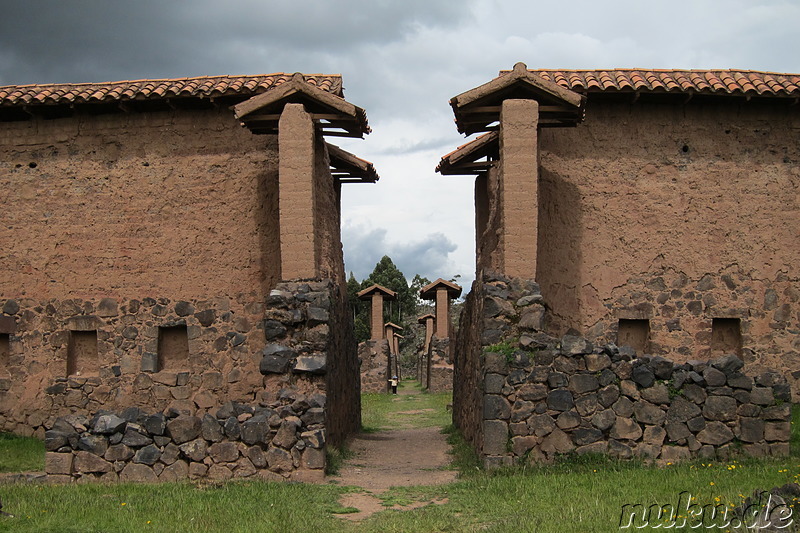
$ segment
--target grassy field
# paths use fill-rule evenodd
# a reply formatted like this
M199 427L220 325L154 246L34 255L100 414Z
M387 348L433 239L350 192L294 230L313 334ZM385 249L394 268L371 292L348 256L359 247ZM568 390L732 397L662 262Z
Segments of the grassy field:
M622 505L677 503L679 492L689 491L699 504L737 505L756 489L767 489L800 478L799 431L793 430L792 457L781 460L740 459L728 462L697 462L657 468L634 462L619 462L601 458L568 458L557 465L525 468L490 473L480 470L469 449L451 428L449 438L455 449L454 463L462 473L459 481L445 486L396 488L380 496L388 505L443 499L444 503L405 511L385 510L360 523L349 523L336 515L346 511L336 500L350 488L331 485L303 485L288 483L244 482L207 486L184 483L152 486L91 484L66 486L51 486L31 484L0 485L4 510L15 514L16 518L0 518L0 531L47 532L139 532L286 531L421 532L478 531L501 532L561 532L618 531ZM450 395L415 392L410 395L366 395L363 402L365 426L371 431L411 424L417 417L420 425L445 425L450 418L445 409ZM391 413L417 411L417 416ZM794 428L800 427L796 408ZM4 444L25 441L0 440Z

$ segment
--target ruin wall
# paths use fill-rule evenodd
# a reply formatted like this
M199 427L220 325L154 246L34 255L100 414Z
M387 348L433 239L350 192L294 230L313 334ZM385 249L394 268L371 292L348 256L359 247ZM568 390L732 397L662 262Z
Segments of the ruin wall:
M0 186L4 190L0 203L2 214L0 268L5 274L0 282L0 296L7 298L63 299L92 297L202 299L251 293L259 301L280 278L280 252L278 235L277 144L274 136L256 136L241 128L228 110L121 114L1 123L0 134Z
M695 457L725 458L739 454L758 456L786 456L789 452L791 389L781 372L765 371L754 378L742 372L743 362L732 353L712 360L678 363L647 354L638 358L632 349L611 344L597 345L573 334L557 339L543 333L545 305L536 283L489 273L475 282L466 302L459 331L454 396L454 423L478 452L487 467L552 461L561 454L601 453L620 458L640 457L670 463Z
M618 319L649 320L649 352L680 362L717 356L710 343L714 318L738 319L741 324L741 354L749 373L756 374L770 367L790 373L800 367L800 278L796 266L800 257L796 225L800 196L800 113L782 103L732 102L694 100L685 105L599 101L590 97L584 122L575 128L542 129L540 139L539 253L536 278L550 306L550 330L559 335L573 327L597 343L616 341Z
M71 416L77 431L99 415L135 409L148 415L204 417L229 402L278 412L280 418L304 416L303 409L322 408L322 446L341 443L345 435L360 428L360 402L357 391L358 369L350 315L347 308L338 224L339 185L331 176L323 138L316 136L314 185L315 221L324 239L317 266L325 278L297 282L281 281L276 136L256 136L241 128L228 111L185 111L110 115L2 124L0 139L3 163L0 182L8 193L0 201L3 211L0 295L0 430L43 438L60 417ZM286 397L294 404L302 397L322 399L316 406L301 400L299 412L285 409ZM294 453L291 468L303 470L303 464ZM267 453L270 440L259 443Z
M387 392L389 379L388 370L391 359L389 341L385 339L378 340L370 340L363 342L358 345L358 356L360 368L360 386L361 392L379 393L383 393Z

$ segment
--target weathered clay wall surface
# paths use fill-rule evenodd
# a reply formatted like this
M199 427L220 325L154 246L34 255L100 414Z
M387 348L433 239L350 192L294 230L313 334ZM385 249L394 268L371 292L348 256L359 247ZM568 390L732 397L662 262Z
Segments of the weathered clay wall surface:
M502 235L502 215L501 204L502 198L500 188L501 170L497 167L493 167L486 173L485 184L486 204L488 208L485 227L476 240L476 268L479 273L482 269L497 270L501 267L500 263L502 255L500 236Z
M315 227L319 245L319 270L321 278L332 279L343 286L346 282L344 275L343 254L341 239L341 223L340 208L341 184L331 176L329 155L322 136L317 136L318 148L315 152L315 193L314 197Z
M599 341L616 340L617 318L649 318L652 352L680 362L708 356L711 318L740 318L748 372L756 373L769 366L796 371L800 366L800 280L796 265L800 259L800 242L796 226L800 204L800 112L783 104L690 102L686 105L643 103L604 103L589 99L585 122L575 128L543 130L540 137L541 172L538 280L551 310L553 332L562 333L571 326Z
M0 238L4 245L0 255L0 296L7 298L124 298L167 297L179 300L202 299L251 293L257 301L279 280L279 251L277 220L277 148L274 136L255 136L239 126L228 109L217 111L106 115L90 117L3 123L0 129L0 211L2 215Z
M782 373L765 371L754 378L742 373L743 361L731 354L708 361L694 360L683 365L660 357L637 357L634 351L611 344L596 347L586 339L568 334L559 340L542 333L544 306L537 284L492 274L482 282L476 281L467 301L459 334L460 352L472 354L457 360L454 387L454 421L490 467L526 462L548 461L563 453L603 453L622 458L635 456L674 462L692 457L727 457L736 453L779 456L789 454L791 390Z

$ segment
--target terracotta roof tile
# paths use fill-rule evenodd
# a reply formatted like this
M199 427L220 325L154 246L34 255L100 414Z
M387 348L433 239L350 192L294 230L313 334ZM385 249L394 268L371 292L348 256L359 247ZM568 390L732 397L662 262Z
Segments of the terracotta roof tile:
M756 95L769 96L800 96L800 75L743 70L663 70L631 69L599 70L555 70L544 69L530 71L545 79L572 90L587 92L620 91L684 92L714 94Z
M218 76L174 79L122 81L102 83L60 84L8 86L0 87L0 106L9 106L22 105L34 102L49 105L111 102L125 100L145 100L169 97L206 97L235 95L252 96L292 79L292 74L277 73L272 74L249 76ZM341 75L305 75L305 80L312 85L338 96L342 96Z

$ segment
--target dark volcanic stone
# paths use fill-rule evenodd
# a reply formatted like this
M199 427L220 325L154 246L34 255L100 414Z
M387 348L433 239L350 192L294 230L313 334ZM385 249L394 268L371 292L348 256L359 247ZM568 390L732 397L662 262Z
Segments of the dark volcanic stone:
M547 398L547 404L549 408L558 411L567 411L574 406L574 401L572 393L569 390L558 389L550 392Z
M155 445L151 444L142 448L136 452L133 461L135 463L151 465L155 464L161 456L161 451Z
M631 378L635 383L641 387L651 387L655 381L655 376L653 370L648 366L644 364L640 364L633 367Z
M287 328L280 322L276 320L266 319L263 324L266 340L270 341L274 339L282 337L286 334Z
M203 418L201 424L201 431L202 437L206 440L213 442L221 441L224 437L222 425L221 425L216 418L206 413Z
M121 443L131 447L138 447L145 446L152 443L152 439L148 436L135 429L132 427L128 427L125 432L123 437Z
M194 315L198 320L202 326L207 327L211 326L216 319L216 312L212 309L196 312Z
M113 414L99 416L95 422L92 431L98 434L111 434L122 430L126 424L125 420Z
M158 413L146 417L143 422L143 426L147 432L153 435L163 435L166 429L166 418L162 413Z
M181 415L168 422L166 430L168 435L172 438L175 443L180 444L196 439L201 434L201 420L195 416Z

